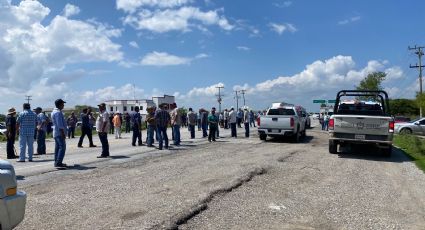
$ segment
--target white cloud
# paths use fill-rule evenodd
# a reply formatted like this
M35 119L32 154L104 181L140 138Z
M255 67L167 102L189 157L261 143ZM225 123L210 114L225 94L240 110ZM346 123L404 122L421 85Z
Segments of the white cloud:
M354 22L358 21L362 18L359 16L355 16L348 19L346 19L339 21L338 22L339 25L344 25Z
M50 21L45 22L45 18L51 11L39 2L30 0L22 1L17 5L13 5L8 1L2 0L0 11L0 38L0 56L1 60L0 69L0 80L2 86L23 91L27 90L38 84L44 76L56 71L65 69L67 65L74 63L101 61L111 62L122 60L123 54L120 50L120 45L113 43L110 38L121 36L120 31L100 24L96 24L75 20L71 20L63 16L57 15ZM69 16L72 11L68 11Z
M80 13L80 8L74 5L70 4L66 4L66 5L63 11L64 12L64 16L67 17L67 18Z
M293 24L287 23L280 24L276 23L270 23L269 26L271 29L273 31L281 35L286 31L293 33L297 31L297 29Z
M251 48L244 46L238 46L236 47L238 50L245 51L250 51L251 49Z
M131 46L135 48L139 48L139 46L137 42L133 41L132 41L128 44Z
M158 33L163 33L173 31L180 31L185 32L189 31L193 28L197 28L206 29L202 26L208 26L217 25L222 29L228 31L234 28L224 16L220 16L218 10L206 11L202 11L198 8L185 6L178 9L171 9L157 10L153 11L146 9L141 10L138 14L131 14L126 16L124 20L124 24L128 24L138 30L146 30Z
M279 8L283 8L290 7L292 5L292 1L285 1L281 3L274 3L273 5Z
M141 64L143 65L152 66L163 66L182 65L186 65L190 63L192 59L184 57L180 57L166 53L167 52L158 52L154 51L154 52L148 54L141 60Z
M143 7L152 7L169 8L181 6L192 2L192 0L117 0L116 3L117 9L123 10L131 13L135 12L138 8Z

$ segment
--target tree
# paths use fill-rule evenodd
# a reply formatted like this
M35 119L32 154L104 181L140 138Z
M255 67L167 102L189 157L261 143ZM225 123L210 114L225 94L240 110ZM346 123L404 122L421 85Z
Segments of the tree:
M382 72L371 72L373 73L369 73L360 83L356 88L358 90L383 90L382 83L385 79L386 77L386 73ZM366 96L364 97L360 97L357 99L364 100L377 100L377 98L373 96Z
M407 116L412 118L416 117L419 113L419 108L415 99L391 99L389 100L390 110L390 114L394 115L394 116L398 115L402 115Z

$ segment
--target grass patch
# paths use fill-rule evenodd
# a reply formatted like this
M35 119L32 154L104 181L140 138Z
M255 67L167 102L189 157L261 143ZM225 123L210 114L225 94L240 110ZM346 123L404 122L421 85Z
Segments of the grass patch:
M425 172L425 139L420 138L416 136L410 135L395 135L393 141L393 143L399 147L408 155L413 159L418 167Z

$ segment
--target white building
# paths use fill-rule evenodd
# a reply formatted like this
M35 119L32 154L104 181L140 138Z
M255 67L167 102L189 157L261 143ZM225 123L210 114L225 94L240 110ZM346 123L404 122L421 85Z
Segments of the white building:
M133 112L135 107L138 106L140 109L140 113L143 117L147 114L147 110L146 112L147 107L152 106L158 107L159 105L164 104L164 103L169 105L175 103L175 97L173 96L165 95L162 97L153 97L152 100L147 99L127 100L111 100L105 101L107 111L111 113L114 113L118 111L122 113L131 113Z

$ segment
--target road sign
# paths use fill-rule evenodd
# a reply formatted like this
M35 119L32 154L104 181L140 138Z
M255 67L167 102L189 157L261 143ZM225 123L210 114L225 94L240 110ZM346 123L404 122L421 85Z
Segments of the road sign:
M328 103L335 103L337 101L335 100L328 100Z
M313 100L313 103L326 103L326 100Z

